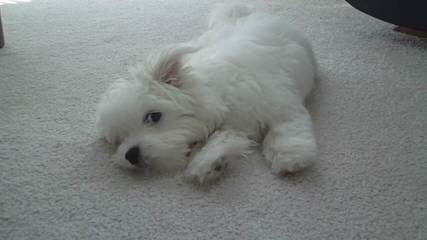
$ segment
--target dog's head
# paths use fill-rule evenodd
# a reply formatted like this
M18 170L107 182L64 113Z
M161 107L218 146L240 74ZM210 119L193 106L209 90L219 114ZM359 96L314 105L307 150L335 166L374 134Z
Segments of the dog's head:
M149 165L159 169L174 169L185 166L193 147L197 142L204 141L214 127L215 119L210 116L199 96L203 95L199 87L190 67L183 62L183 55L196 51L194 48L181 46L168 49L155 57L152 61L143 67L131 70L132 78L128 80L121 79L112 84L103 97L98 107L97 120L97 128L100 134L110 143L118 145L117 154L121 159L126 159L134 165L139 166Z

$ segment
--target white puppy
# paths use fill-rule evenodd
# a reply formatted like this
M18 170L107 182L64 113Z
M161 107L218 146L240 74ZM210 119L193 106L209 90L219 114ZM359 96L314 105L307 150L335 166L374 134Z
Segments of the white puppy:
M316 65L310 45L299 33L289 27L283 19L254 9L245 5L235 4L219 6L210 16L208 31L193 41L168 47L153 57L141 67L133 70L131 79L127 80L122 79L112 84L100 103L98 110L97 126L100 133L108 142L119 144L117 154L122 158L137 166L171 170L186 167L186 176L202 183L214 179L220 175L230 160L247 155L255 145L262 144L262 151L267 161L271 163L272 172L279 174L286 172L294 172L307 166L316 157L316 145L310 117L303 103L305 98L312 88L315 75Z

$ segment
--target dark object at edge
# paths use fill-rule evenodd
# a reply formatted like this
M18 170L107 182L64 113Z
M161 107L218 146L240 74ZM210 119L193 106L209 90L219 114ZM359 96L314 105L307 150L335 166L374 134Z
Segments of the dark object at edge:
M1 49L4 45L4 38L2 26L1 17L1 11L0 13L0 47Z
M404 27L411 28L421 31L427 31L427 0L345 0L350 4L357 9L365 13L374 17L393 24Z

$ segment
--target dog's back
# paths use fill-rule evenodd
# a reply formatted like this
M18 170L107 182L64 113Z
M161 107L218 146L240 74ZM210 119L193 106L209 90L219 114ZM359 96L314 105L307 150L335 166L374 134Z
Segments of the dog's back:
M260 129L259 122L265 123L269 125L288 116L289 112L301 107L303 99L310 92L314 82L315 68L315 61L308 41L296 31L289 27L287 23L280 17L271 15L263 11L258 11L244 5L233 5L229 7L221 7L214 11L210 19L210 25L211 29L198 39L201 50L188 55L187 64L202 76L205 76L198 80L220 98L229 107L228 123L236 128L253 129Z
M224 60L253 72L255 74L261 74L257 77L265 78L273 73L282 72L278 74L279 78L290 74L292 82L288 82L283 78L281 82L287 84L293 84L302 97L306 97L313 87L316 65L310 43L297 31L290 27L286 20L280 17L271 15L262 9L249 5L236 3L231 5L220 5L212 11L211 15L208 22L210 29L197 40L197 44L202 48L197 57L215 56L218 59ZM208 57L208 60L213 58Z
M215 7L211 12L208 21L208 28L211 29L220 28L226 25L231 24L235 24L238 19L245 17L249 15L255 11L255 7L247 4L239 3L235 3L231 4L220 4Z

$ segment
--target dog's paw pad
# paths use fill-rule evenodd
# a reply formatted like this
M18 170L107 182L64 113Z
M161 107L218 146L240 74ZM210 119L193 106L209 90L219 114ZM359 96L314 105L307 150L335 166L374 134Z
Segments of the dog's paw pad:
M219 165L215 167L214 170L214 171L219 172L222 170L222 166L220 165Z

